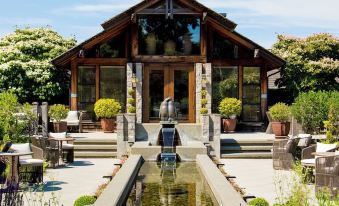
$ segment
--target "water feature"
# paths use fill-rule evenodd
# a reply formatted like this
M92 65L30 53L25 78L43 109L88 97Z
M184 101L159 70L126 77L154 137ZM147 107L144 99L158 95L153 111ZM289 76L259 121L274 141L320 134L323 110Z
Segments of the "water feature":
M175 170L162 170L161 163L159 162L145 162L139 172L135 185L130 194L129 198L126 203L127 206L149 205L154 206L162 206L193 205L207 206L218 205L208 185L201 174L199 169L195 163L177 163Z
M161 122L162 127L161 130L161 137L160 137L162 141L162 150L160 156L160 160L164 167L164 168L168 168L169 165L174 166L175 166L175 162L177 161L175 147L175 132L176 134L175 126L176 122L169 122L165 121L167 122Z

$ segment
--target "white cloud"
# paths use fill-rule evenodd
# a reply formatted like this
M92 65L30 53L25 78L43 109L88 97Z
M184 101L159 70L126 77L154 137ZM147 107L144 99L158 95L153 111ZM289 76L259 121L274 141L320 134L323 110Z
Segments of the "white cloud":
M21 25L47 25L51 23L51 20L46 18L8 18L4 17L6 18L0 18L0 25L3 24L16 25L20 26Z

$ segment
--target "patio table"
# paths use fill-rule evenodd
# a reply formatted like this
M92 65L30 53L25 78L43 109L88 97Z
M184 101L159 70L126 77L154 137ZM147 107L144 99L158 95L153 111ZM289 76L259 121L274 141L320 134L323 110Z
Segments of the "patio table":
M73 141L76 139L68 137L64 138L54 138L50 137L50 138L47 139L49 140L53 140L58 142L59 156L59 161L58 165L60 166L61 165L65 165L65 162L63 160L63 155L62 146L64 141L68 142L69 141Z
M19 170L18 166L19 162L19 158L20 156L31 155L33 154L33 152L17 153L10 153L0 152L0 156L1 158L8 157L10 160L10 165L11 165L9 174L7 177L7 183L9 183L13 185L17 185L19 182Z
M335 152L316 152L312 153L312 155L324 157L329 156L334 156L335 154Z

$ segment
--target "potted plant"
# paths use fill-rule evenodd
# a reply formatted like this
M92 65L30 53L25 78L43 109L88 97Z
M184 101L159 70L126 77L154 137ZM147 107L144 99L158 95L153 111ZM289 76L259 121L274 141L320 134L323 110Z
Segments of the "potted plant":
M62 120L66 118L68 113L69 109L67 109L65 105L59 104L54 104L56 105L51 105L49 108L49 114L50 118L53 122L54 133L55 132L66 132L67 130L67 122Z
M101 126L104 132L113 132L114 127L113 124L113 118L120 112L121 108L121 106L119 102L118 102L114 99L100 99L95 103L94 107L94 111L98 119L99 118L100 118L101 124Z
M277 103L269 109L270 114L272 119L272 130L276 137L283 137L288 135L290 130L290 121L289 123L290 114L291 114L289 106L283 103Z
M234 132L236 127L236 121L237 123L236 117L240 115L241 113L242 105L241 101L235 98L224 98L220 103L218 108L221 116L223 117L223 122L222 120L224 132Z

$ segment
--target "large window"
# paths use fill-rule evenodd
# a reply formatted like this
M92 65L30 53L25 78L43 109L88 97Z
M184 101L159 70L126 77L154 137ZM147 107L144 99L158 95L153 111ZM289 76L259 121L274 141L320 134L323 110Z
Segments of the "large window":
M260 68L258 67L244 67L243 72L243 118L241 118L245 121L260 121L261 119L261 103L260 99L261 95L260 74Z
M238 67L229 67L215 66L217 67L213 67L212 78L212 92L213 96L212 103L212 111L214 112L218 112L218 106L221 100L226 97L231 97L238 98Z
M78 69L78 83L77 87L78 103L78 110L84 110L89 112L90 118L94 117L93 116L92 111L93 113L93 106L96 100L96 67L94 66L79 66Z
M175 15L173 19L166 19L164 15L147 15L149 16L139 17L139 27L138 31L139 39L139 54L144 55L200 55L200 18L192 16L182 15Z
M126 100L125 102L126 96L126 76L125 67L123 66L101 66L100 69L100 95L99 93L100 98L112 98L120 102L121 106L124 107Z

